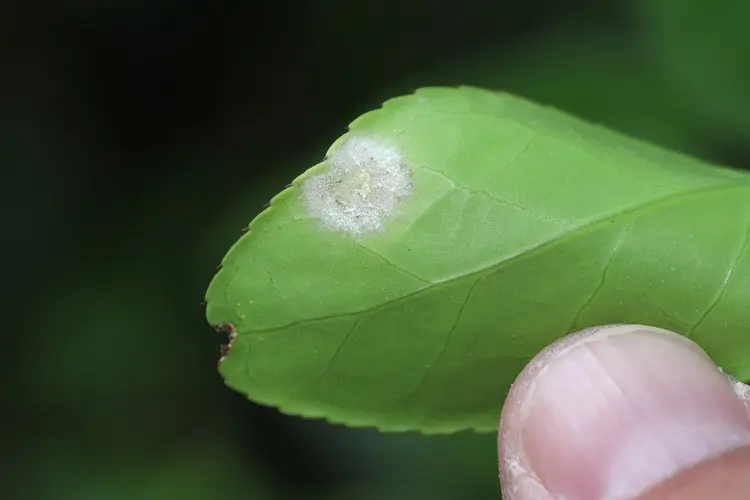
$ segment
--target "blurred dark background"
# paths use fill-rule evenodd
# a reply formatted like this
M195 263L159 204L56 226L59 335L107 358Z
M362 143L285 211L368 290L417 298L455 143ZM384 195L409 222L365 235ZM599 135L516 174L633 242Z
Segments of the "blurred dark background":
M4 333L0 374L3 380L0 446L5 454L1 498L78 500L125 499L497 499L495 436L472 434L426 438L416 435L384 435L289 417L255 405L225 387L215 368L222 338L205 323L202 296L222 256L273 194L320 158L350 120L392 96L426 85L466 83L507 90L675 149L740 168L750 166L750 3L740 0L458 0L297 1L127 0L4 1L0 6L0 203L3 219Z

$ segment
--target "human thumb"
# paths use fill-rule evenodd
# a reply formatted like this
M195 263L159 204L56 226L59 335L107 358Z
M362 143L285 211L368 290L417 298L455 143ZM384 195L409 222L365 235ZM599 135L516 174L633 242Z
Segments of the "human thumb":
M540 353L519 376L511 390L502 413L498 442L503 500L691 500L701 498L750 499L750 388L725 376L698 346L686 338L664 330L636 325L615 325L590 329L565 337Z

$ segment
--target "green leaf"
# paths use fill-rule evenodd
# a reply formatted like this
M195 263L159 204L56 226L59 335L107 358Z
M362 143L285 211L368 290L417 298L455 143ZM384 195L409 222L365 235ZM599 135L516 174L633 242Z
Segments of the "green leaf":
M385 430L419 430L428 433L495 429L503 399L514 378L536 352L566 333L588 326L618 322L641 323L672 329L694 338L729 372L743 379L750 377L747 295L750 289L750 177L745 173L717 167L637 141L519 98L473 88L427 88L386 102L383 108L361 116L330 149L326 160L304 173L275 198L228 253L206 296L208 322L232 331L229 351L219 364L228 385L260 403L275 406L285 412Z

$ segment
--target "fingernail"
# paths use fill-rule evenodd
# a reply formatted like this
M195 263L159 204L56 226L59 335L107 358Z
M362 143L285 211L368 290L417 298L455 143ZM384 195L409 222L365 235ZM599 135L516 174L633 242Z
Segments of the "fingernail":
M533 377L518 390L522 392L517 409L519 436L519 462L530 478L549 493L549 497L573 500L630 499L678 472L708 458L750 443L750 420L743 404L726 378L703 352L692 342L667 331L638 326L616 326L556 348L542 356L532 368Z

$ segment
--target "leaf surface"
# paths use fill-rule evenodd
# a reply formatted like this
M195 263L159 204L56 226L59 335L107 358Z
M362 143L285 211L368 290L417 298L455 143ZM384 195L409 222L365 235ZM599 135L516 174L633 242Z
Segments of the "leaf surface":
M359 117L329 151L326 160L304 173L273 200L226 256L206 295L208 322L233 331L230 349L219 365L228 385L256 401L295 414L387 430L419 430L429 433L495 429L505 393L524 365L542 348L567 333L589 326L620 322L648 324L674 330L695 339L727 371L742 379L750 378L750 317L744 304L750 285L750 181L745 173L703 163L586 123L563 113L506 94L465 88L427 88L386 102L382 108ZM382 193L390 185L377 176L392 165L405 168L411 181L407 190L399 183L396 203ZM374 214L379 223L356 225ZM352 217L351 224L337 225L343 217Z

